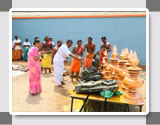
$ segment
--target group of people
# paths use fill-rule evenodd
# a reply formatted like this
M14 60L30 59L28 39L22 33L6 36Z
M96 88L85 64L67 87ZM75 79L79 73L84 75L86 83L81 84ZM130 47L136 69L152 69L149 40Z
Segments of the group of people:
M29 60L28 59L28 55L27 57L29 49L32 45L33 47L33 43L31 46L31 44L28 39L29 38L25 38L25 40L22 45L22 41L17 37L19 36L15 36L15 38L12 42L12 60L15 61L19 61L23 59L25 61ZM54 47L54 41L53 43L52 38L49 38L49 40L52 44L52 47ZM37 38L39 37L35 37L35 39ZM44 41L45 43L45 38ZM41 45L40 47L42 47Z
M82 57L86 50L86 53L84 62L84 66L87 67L91 68L95 50L96 46L92 41L92 37L88 37L88 41L84 46L83 48L82 44L82 40L77 40L77 45L73 47L72 52L69 51L69 48L72 46L73 42L72 40L68 40L63 45L61 40L57 40L57 46L53 46L55 45L51 42L51 40L47 35L42 43L41 43L38 37L36 37L32 46L29 50L28 55L28 68L29 74L30 92L31 94L35 94L40 93L42 89L41 84L41 70L42 72L45 68L45 74L47 69L49 69L49 73L51 73L51 65L53 65L54 71L54 75L55 81L58 85L58 86L63 88L63 85L67 84L63 82L63 76L64 66L70 56L71 58L72 56L72 61L70 69L71 73L71 78L73 82L73 73L76 72L76 80L79 81L79 75ZM102 42L100 50L100 57L104 56L104 51L110 52L111 51L111 47L110 43L107 42L106 37L101 37ZM20 45L19 42L18 44L14 44L16 45ZM28 45L25 47L29 47ZM19 41L21 40L16 40Z

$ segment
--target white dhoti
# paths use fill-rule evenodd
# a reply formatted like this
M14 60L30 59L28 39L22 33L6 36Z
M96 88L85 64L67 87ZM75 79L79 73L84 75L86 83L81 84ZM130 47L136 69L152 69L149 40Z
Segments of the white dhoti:
M64 63L64 59L65 61L68 56L69 58L69 54L71 54L69 50L68 49L67 45L65 44L63 44L59 49L57 53L55 55L53 62L54 70L54 74L55 82L59 85L61 85L61 81L63 81L63 77Z
M53 64L54 68L54 74L55 82L59 85L61 85L61 81L63 81L63 74L64 66L56 64Z

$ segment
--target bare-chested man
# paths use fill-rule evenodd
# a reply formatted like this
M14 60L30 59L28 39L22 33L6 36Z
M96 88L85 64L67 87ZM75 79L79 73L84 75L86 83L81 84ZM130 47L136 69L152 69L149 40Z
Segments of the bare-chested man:
M77 73L76 75L76 79L78 82L79 80L78 81L79 75L80 69L81 63L82 62L75 58L72 58L71 69L70 67L71 74L71 78L73 83L73 73L76 72ZM75 56L82 57L83 56L83 52L84 52L82 45L82 40L78 40L77 42L77 46L74 46L73 50L72 48L72 54L77 55Z
M108 52L106 53L111 52L111 44L108 42L107 41L106 37L104 35L101 39L103 43L101 44L100 51L100 65L101 65L104 54L105 50L106 51Z
M52 57L52 66L53 64L53 59L58 50L61 46L62 45L62 41L60 40L57 41L57 46L53 48Z
M49 37L47 36L45 37L45 41L46 42L42 43L42 48L44 51L42 62L42 68L45 69L45 73L47 73L47 69L49 69L49 73L51 73L51 65L52 53L53 47L51 42L50 41Z
M94 55L96 45L93 43L92 42L92 37L88 37L88 43L85 44L84 49L84 53L87 48L87 50L86 55L84 63L84 66L91 68L92 67L92 63Z

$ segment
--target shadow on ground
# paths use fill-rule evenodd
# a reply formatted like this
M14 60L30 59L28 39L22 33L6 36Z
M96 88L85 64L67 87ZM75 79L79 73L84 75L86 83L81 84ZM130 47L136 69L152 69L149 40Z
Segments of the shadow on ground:
M64 88L57 87L59 86L54 86L53 92L54 91L56 93L58 93L64 96L65 96L69 97L67 96L71 95L66 92L69 90L65 90ZM63 92L62 90L63 88Z
M32 95L29 93L26 99L26 102L30 104L37 105L39 104L40 100L42 100L42 97L41 99L40 94L34 95Z

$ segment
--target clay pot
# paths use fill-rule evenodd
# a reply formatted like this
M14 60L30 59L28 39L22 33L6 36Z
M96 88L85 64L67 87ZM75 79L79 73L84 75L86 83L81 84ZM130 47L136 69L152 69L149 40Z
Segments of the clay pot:
M142 69L137 67L130 67L128 68L127 68L129 72L129 75L124 78L123 83L124 88L126 88L126 89L125 93L121 96L121 100L127 102L128 104L135 105L140 105L144 104L144 101L140 95L140 94L137 93L137 88L143 87L142 86L144 83L143 79L139 76L139 71L143 70Z

